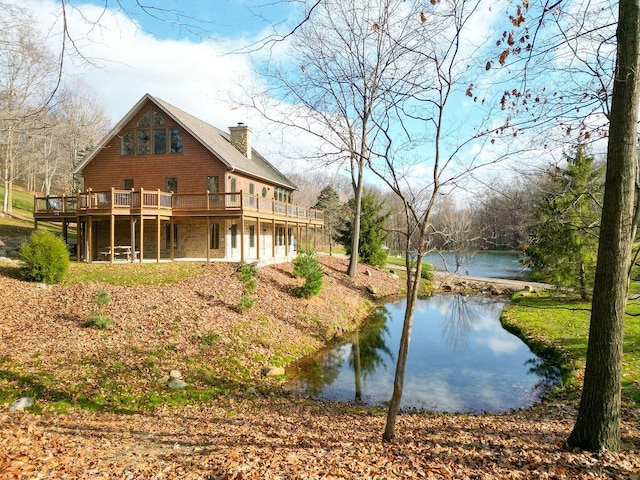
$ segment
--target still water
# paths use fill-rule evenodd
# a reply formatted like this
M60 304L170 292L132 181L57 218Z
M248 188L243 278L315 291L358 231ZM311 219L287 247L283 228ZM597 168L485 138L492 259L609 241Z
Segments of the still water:
M527 280L529 277L529 269L522 264L525 257L523 253L508 251L479 251L459 257L456 263L456 256L451 252L430 252L424 258L424 262L433 264L437 271L447 271L457 273L463 275L497 278L516 279ZM459 264L458 271L456 272L457 264Z
M447 412L499 412L533 405L558 378L554 368L548 368L520 339L504 330L498 320L505 303L494 299L476 296L440 295L418 301L405 376L402 408ZM305 358L287 370L293 390L316 398L348 402L361 402L372 405L386 402L391 399L396 358L401 334L405 302L401 301L377 309L371 316L363 329L341 344Z

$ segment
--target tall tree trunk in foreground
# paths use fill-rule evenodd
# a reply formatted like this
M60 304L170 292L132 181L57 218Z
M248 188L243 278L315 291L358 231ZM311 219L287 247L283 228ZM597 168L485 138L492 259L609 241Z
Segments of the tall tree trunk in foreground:
M623 325L629 282L629 275L634 226L634 199L637 176L637 126L640 89L640 0L620 0L617 33L617 55L610 121L605 189L589 336L584 384L577 420L568 442L569 446L595 451L605 450L616 451L620 448L621 369L623 336Z

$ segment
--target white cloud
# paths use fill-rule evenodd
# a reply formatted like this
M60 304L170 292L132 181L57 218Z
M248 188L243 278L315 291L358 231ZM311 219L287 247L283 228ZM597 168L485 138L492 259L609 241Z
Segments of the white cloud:
M281 166L284 155L280 156L284 145L301 149L310 142L302 136L284 133L284 143L280 134L271 135L275 128L253 110L232 105L231 97L240 95L239 83L259 81L251 66L251 59L248 55L228 54L251 43L251 38L234 39L215 38L198 41L187 39L162 39L144 31L140 25L123 13L93 5L74 3L73 8L67 6L66 19L73 44L67 41L65 60L65 78L77 78L90 87L114 124L122 118L144 94L150 93L223 130L240 122L250 125L254 132L253 145L268 156L271 161ZM57 54L61 53L62 40L61 5L56 0L12 0L15 4L32 11L42 32L47 32L50 48ZM282 55L283 46L268 52L272 55ZM264 32L255 32L256 38L263 38Z

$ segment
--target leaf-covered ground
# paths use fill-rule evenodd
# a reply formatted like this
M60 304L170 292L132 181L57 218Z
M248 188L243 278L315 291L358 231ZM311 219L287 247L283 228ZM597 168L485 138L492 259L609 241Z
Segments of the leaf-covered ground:
M252 310L241 315L234 310L241 293L233 267L221 264L203 265L201 274L168 286L117 286L102 284L56 286L46 289L0 274L0 395L0 478L280 478L380 478L475 479L508 478L579 479L583 478L640 479L640 426L638 410L624 411L622 453L591 454L563 448L575 416L575 404L549 402L527 410L498 415L444 415L406 412L399 417L394 444L381 444L385 411L314 402L287 394L278 381L260 376L264 365L282 365L320 346L324 340L356 326L371 305L367 285L382 295L396 293L401 285L384 271L362 268L355 284L345 274L345 261L322 257L326 274L323 294L311 299L298 299L292 293L299 280L291 276L291 264L261 268L255 295L259 298ZM101 288L113 299L105 311L115 322L109 330L93 330L84 325L93 308L90 298ZM187 393L173 394L158 381L172 369L179 369L190 386ZM36 396L36 412L7 412L7 403L21 395ZM258 397L246 389L255 386Z

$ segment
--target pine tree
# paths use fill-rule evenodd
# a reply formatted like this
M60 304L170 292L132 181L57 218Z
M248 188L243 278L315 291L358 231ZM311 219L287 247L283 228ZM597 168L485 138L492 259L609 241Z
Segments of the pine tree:
M536 216L537 220L531 229L531 243L526 250L535 279L553 283L557 285L578 288L583 299L587 299L593 286L598 244L599 223L603 190L603 167L594 167L594 157L587 154L585 145L578 145L574 156L566 158L568 165L559 175L553 174L554 189L543 197Z
M384 266L386 263L387 252L383 247L387 237L387 232L385 229L386 222L391 212L381 213L384 205L383 202L378 202L371 192L365 192L362 198L358 255L360 261L367 264L377 266ZM351 243L354 229L352 219L347 219L342 227L338 229L336 240L344 246L347 254L351 256ZM349 210L353 211L355 203L352 197L348 203Z

